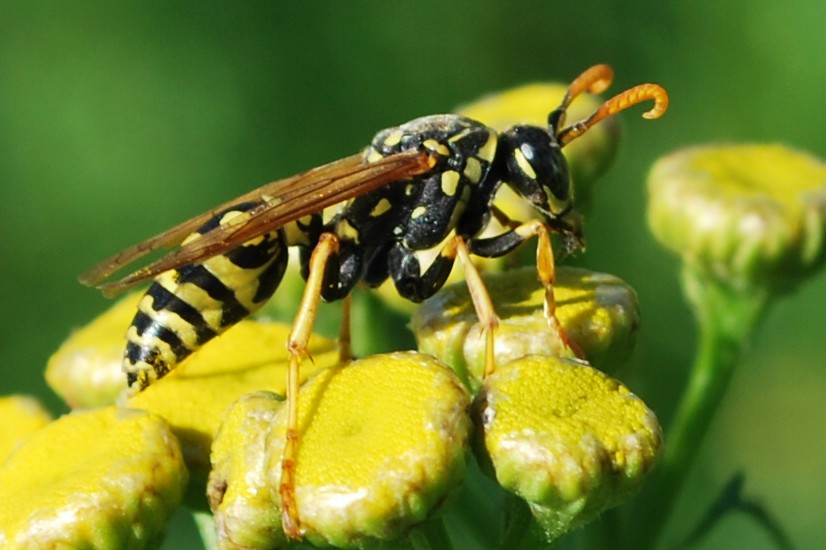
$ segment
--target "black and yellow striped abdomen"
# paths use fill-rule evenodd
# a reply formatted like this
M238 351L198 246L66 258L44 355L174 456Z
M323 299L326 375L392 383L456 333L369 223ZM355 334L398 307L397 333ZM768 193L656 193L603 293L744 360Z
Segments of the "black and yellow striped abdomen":
M127 344L123 362L130 392L140 391L176 367L178 363L205 343L263 306L272 295L280 282L288 262L288 252L282 228L266 233L235 248L201 262L189 264L163 273L156 278L139 303L138 311L127 333ZM248 211L260 203L251 202L237 205L217 215L188 237L184 242L190 242L211 229L249 215Z

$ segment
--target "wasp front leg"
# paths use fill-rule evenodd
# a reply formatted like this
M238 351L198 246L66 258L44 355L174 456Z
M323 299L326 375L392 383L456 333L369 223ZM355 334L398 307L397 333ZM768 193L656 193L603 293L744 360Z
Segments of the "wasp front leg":
M583 358L584 354L579 345L574 342L561 324L556 314L557 307L554 290L556 275L554 254L550 236L550 227L538 220L534 220L519 225L508 231L495 237L469 240L468 245L469 251L475 255L485 257L500 257L506 255L528 239L534 236L538 239L536 259L538 277L545 290L544 311L546 317L551 325L558 333L563 344L579 358Z
M457 256L463 267L467 286L479 321L485 331L486 340L484 377L495 371L494 339L495 331L499 322L494 306L487 289L478 271L470 258L470 252L464 238L455 235L447 241L434 261L422 275L416 253L400 244L392 249L388 257L389 272L400 295L414 302L419 302L431 296L444 285Z

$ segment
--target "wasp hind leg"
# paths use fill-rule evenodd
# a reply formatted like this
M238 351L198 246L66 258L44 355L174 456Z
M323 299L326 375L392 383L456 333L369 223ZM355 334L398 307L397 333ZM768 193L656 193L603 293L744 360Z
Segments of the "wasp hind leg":
M286 398L288 410L288 420L285 445L281 463L281 475L279 489L283 530L288 537L295 540L303 535L296 497L296 468L299 445L298 416L298 400L300 365L302 360L308 356L307 346L312 333L325 286L329 285L329 266L337 264L340 245L338 237L331 233L322 233L319 238L310 258L306 286L289 336L287 345L290 357L286 391Z

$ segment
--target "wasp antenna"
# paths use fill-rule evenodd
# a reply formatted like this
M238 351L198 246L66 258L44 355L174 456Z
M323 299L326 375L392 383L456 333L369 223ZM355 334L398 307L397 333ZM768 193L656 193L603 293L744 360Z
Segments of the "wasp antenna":
M560 107L560 109L566 109L575 98L585 91L596 94L600 93L609 87L613 80L613 70L608 64L599 64L591 67L582 73L570 84Z
M560 131L558 135L558 142L562 146L582 135L599 122L632 106L647 100L652 100L656 103L651 109L643 113L643 117L647 119L657 119L666 112L669 102L669 98L666 90L657 84L648 83L633 87L607 100L590 116L584 120L573 124Z
M666 91L660 85L648 83L636 86L612 98L606 102L599 110L605 109L609 112L603 116L610 116L627 108L647 100L652 100L656 103L650 110L643 113L643 118L650 119L655 119L660 117L666 112L669 102L669 97Z

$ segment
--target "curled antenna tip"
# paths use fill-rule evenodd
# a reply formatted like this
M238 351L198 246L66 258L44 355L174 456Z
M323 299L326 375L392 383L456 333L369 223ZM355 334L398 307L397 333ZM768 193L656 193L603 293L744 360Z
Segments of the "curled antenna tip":
M608 88L613 80L613 70L608 64L599 64L591 67L586 70L575 79L570 85L562 104L563 107L567 107L571 101L585 91L596 94L601 92Z
M669 96L665 89L656 84L643 84L637 88L641 88L639 101L643 101L647 99L651 99L655 101L655 106L642 114L643 118L650 119L656 119L662 116L667 110L669 103Z
M596 65L587 70L585 74L593 79L587 89L590 93L597 94L606 90L611 85L614 75L613 70L608 64L599 64L601 65Z

